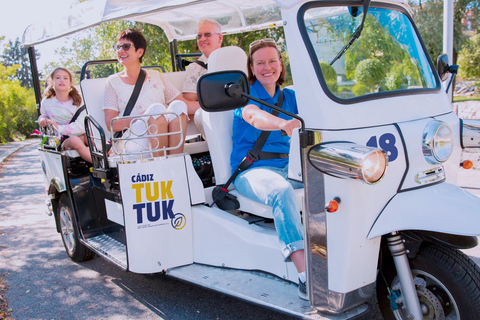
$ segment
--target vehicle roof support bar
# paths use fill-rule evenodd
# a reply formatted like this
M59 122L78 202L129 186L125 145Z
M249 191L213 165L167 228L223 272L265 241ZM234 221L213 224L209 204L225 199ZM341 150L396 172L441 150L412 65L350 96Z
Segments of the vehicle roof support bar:
M38 115L40 115L40 106L42 97L41 96L41 91L39 77L38 71L34 46L30 46L32 47L28 47L28 52L30 63L32 75L33 88L34 90L36 101L36 106Z

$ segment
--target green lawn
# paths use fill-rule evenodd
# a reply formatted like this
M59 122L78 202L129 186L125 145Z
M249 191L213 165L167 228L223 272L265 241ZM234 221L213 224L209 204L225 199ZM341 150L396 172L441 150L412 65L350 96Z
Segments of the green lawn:
M475 100L480 100L480 95L477 95L473 96L454 96L453 98L453 102L461 102Z

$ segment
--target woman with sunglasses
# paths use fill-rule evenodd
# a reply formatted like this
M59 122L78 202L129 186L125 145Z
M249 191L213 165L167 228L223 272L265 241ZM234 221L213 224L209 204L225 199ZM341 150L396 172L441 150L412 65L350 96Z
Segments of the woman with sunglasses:
M239 173L234 182L234 186L239 193L258 202L268 205L272 207L276 230L282 247L281 252L286 262L292 260L299 274L299 286L298 290L300 298L307 300L303 234L303 228L301 223L300 210L294 189L304 187L301 183L288 180L288 157L271 158L261 155L260 160L256 161L246 170ZM234 110L233 133L233 147L231 155L232 174L236 170L241 161L254 146L262 131L271 131L261 151L285 155L289 153L290 139L293 129L300 127L300 122L281 113L277 116L271 115L272 109L251 100L247 106ZM281 55L273 39L263 39L252 42L250 46L247 64L251 95L270 104L277 104L283 90L283 101L281 108L294 114L298 113L294 90L285 89L281 90L280 85L286 80L286 73ZM287 135L282 135L283 130Z
M129 137L160 134L168 132L178 132L181 128L185 134L188 118L188 109L198 109L198 102L185 100L178 90L155 70L148 70L139 95L130 115L153 114L158 115L147 117L148 130L142 121L132 121L132 119L124 119L115 121L111 129L111 119L123 115L140 73L142 59L146 50L147 43L141 32L133 29L128 29L119 33L115 47L118 61L124 66L124 70L107 78L103 107L106 125L109 130L113 129L114 132L125 131L122 137ZM165 147L173 147L180 144L181 134L148 138L149 149L159 149ZM135 139L121 146L114 146L121 153L139 151L147 148ZM183 153L184 140L179 148L170 150L170 154ZM173 111L177 116L172 113L159 116L158 114L165 111ZM154 156L161 155L158 151Z

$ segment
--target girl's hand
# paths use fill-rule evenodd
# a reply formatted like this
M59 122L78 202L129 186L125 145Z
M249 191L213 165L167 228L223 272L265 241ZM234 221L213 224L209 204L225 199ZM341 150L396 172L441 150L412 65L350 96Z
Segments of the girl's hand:
M49 119L47 119L47 124L53 127L58 130L58 123L57 125L56 121Z
M40 127L44 127L47 126L48 123L47 122L48 119L41 117L43 118L40 118L38 123Z
M291 137L292 133L295 128L300 128L301 126L301 124L299 120L297 119L293 119L284 122L281 124L279 129L285 131L288 136Z

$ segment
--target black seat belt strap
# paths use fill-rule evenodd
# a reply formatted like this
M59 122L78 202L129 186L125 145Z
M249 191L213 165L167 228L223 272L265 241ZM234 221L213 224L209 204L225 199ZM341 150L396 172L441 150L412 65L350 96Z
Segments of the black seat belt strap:
M208 69L208 63L206 63L202 61L198 60L194 60L193 62L192 60L192 63L196 63L197 64L205 69L209 70Z
M240 163L235 171L225 184L221 185L215 187L212 193L213 199L219 208L225 210L234 210L239 208L239 203L235 196L228 193L228 187L236 178L240 172L247 170L253 163L261 159L288 158L288 154L274 153L260 152L269 136L271 131L262 131L259 137L251 150L247 152L247 156ZM277 106L281 108L284 100L284 95L282 90L280 89ZM279 112L273 109L271 115L278 116Z
M85 105L82 105L84 106L79 107L76 111L69 123L74 123L81 113L82 112L86 109Z

